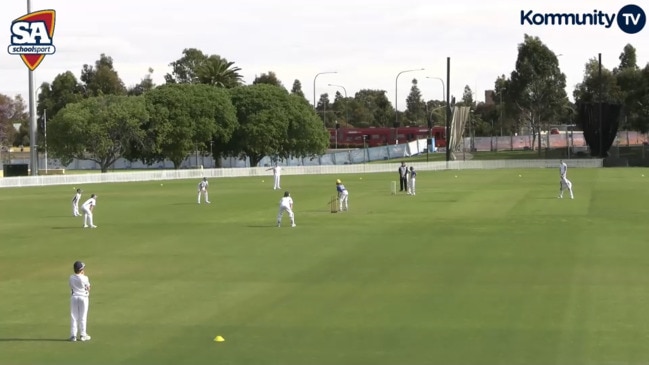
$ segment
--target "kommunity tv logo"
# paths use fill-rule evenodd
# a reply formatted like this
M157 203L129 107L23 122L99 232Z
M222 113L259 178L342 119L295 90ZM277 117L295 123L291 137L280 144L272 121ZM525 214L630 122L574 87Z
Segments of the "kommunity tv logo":
M610 28L616 24L624 33L631 34L639 33L645 26L646 22L646 15L642 8L637 5L630 4L622 7L618 12L608 12L596 9L591 12L578 12L570 13L548 12L539 12L532 10L520 10L520 24L530 26L586 26Z

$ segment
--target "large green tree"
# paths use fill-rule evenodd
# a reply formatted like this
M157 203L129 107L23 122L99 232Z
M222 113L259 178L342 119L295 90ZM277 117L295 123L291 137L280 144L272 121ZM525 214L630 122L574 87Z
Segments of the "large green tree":
M539 155L541 152L541 131L554 121L568 104L568 99L565 92L566 78L559 68L557 56L537 37L533 37L526 34L523 43L519 44L515 70L511 74L507 89L507 103L517 106L519 115L530 127L538 143Z
M287 106L288 93L283 89L276 86L263 84L236 87L229 90L232 100L237 112L237 118L240 125L235 132L229 146L229 153L234 156L249 157L251 166L257 166L260 160L265 156L279 156L286 152L286 145L288 139L289 113Z
M592 58L585 64L584 76L582 82L578 84L573 92L573 97L577 103L588 102L588 103L602 101L602 102L619 103L623 101L624 97L623 93L618 84L615 76L612 71L602 65L601 76L601 80L599 74L599 63L597 58Z
M188 157L194 150L209 151L210 147L218 154L229 141L237 125L235 110L228 95L224 90L208 85L178 84L167 84L158 87L144 94L147 109L151 120L143 127L146 132L146 142L137 149L130 159L140 159L147 163L151 163L168 158L173 162L175 168L179 168L184 159Z
M106 172L111 165L119 158L129 154L129 149L135 144L141 143L144 136L142 126L148 118L143 97L137 96L126 96L105 95L96 97L91 97L78 102L68 104L58 112L48 125L48 149L53 156L60 159L64 164L68 164L74 159L95 161L99 165L102 172Z
M288 107L288 121L287 142L282 144L280 155L285 158L290 156L299 158L312 157L323 154L329 146L329 133L322 127L322 123L307 100L297 95L292 94L287 97L286 103Z
M67 71L57 75L51 83L44 82L40 87L40 93L38 97L37 110L39 117L43 116L45 110L47 110L47 117L50 119L56 116L56 114L68 104L81 101L84 97L84 89L75 76L71 71Z
M307 100L298 95L290 94L283 88L266 84L259 84L238 87L230 90L232 101L237 111L237 115L240 125L235 132L228 147L229 155L249 158L251 166L257 166L264 156L279 157L307 157L323 153L328 145L328 135L322 126L322 123Z
M350 118L354 120L369 126L382 127L392 126L394 120L395 112L394 107L387 98L385 90L362 89L355 94L354 99L356 103L352 105Z

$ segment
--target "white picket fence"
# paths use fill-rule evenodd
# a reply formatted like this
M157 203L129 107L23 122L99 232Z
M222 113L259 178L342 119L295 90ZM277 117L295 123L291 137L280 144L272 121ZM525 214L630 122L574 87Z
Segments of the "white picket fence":
M0 178L0 188L60 185L75 185L99 183L133 182L184 179L241 177L260 176L270 176L271 172L264 167L247 168L195 169L185 170L164 170L129 172L95 173L83 174L10 177ZM558 168L558 160L540 160L489 160L481 161L477 160L440 162L417 162L408 164L420 171L460 170L467 169L511 169L534 168ZM384 164L325 165L309 166L290 166L282 168L282 175L345 174L397 172L400 163L386 163ZM603 159L577 159L566 161L571 168L598 168L603 166Z

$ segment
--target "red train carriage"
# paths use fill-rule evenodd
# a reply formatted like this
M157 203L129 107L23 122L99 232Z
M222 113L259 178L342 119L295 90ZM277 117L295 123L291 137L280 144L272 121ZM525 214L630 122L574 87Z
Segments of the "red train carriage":
M373 147L396 144L397 143L405 143L420 139L425 139L429 137L429 129L425 127L406 127L394 128L380 127L378 128L329 128L330 140L330 148L361 148L365 146ZM445 127L441 126L432 127L431 135L435 140L436 147L445 147ZM364 136L367 136L366 142L364 145Z

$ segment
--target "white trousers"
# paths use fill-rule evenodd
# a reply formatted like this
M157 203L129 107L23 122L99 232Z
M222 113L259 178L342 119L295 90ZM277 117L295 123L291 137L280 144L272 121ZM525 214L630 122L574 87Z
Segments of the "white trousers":
M78 216L80 215L79 210L79 208L78 203L72 203L73 215L74 216Z
M289 206L282 206L284 205L280 206L277 218L277 224L280 225L284 212L288 213L292 226L294 223L295 225L294 214L292 210Z
M94 226L93 219L93 213L88 209L83 208L84 216L84 227L87 226Z
M409 193L413 195L415 195L415 187L416 179L414 178L410 178L409 185Z
M206 190L199 190L198 193L198 200L197 198L199 205L201 202L201 195L204 195L204 201L207 203L209 203L208 191Z
M280 175L274 175L274 190L279 189L281 189L280 184Z
M339 211L348 210L348 197L349 195L347 190L345 190L339 194Z
M76 337L77 333L81 336L87 336L87 318L89 303L89 298L84 296L71 296L71 304L70 308L71 320L71 331L70 335Z
M573 198L572 182L567 179L568 178L562 177L560 181L560 196L563 196L563 191L565 190L569 190L571 198L572 196Z

